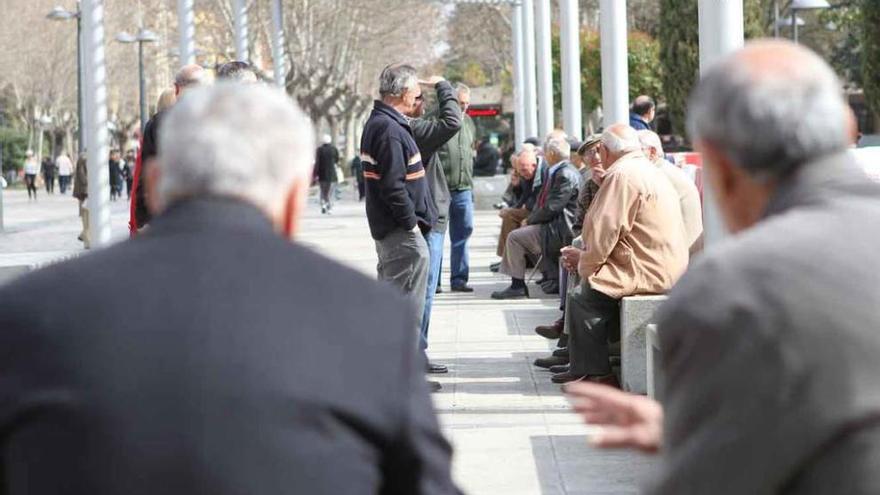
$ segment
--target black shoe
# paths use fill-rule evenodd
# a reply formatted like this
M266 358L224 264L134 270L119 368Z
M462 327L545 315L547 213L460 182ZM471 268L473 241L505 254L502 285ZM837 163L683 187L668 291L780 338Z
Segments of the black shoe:
M559 357L563 357L568 358L569 356L569 351L567 347L562 347L555 349L552 354L554 356Z
M552 383L562 384L574 381L582 380L587 377L584 375L573 375L569 372L565 372L563 373L559 373L552 376L551 379Z
M560 365L566 365L570 362L568 357L564 357L550 356L552 357L539 358L534 361L534 365L540 367L549 369L550 367Z
M439 285L438 285L435 290L435 294L439 294L443 293L443 290L441 286Z
M474 290L473 288L465 284L461 285L457 285L451 286L451 291L454 292L472 293Z
M569 338L568 334L563 333L559 338L559 340L557 344L557 346L561 348L563 347L567 347Z
M545 294L559 294L559 285L558 280L550 279L541 284L540 285L542 289Z
M539 335L548 339L554 340L559 339L563 332L564 320L563 318L558 318L553 324L549 325L545 325L539 326L535 328L535 332Z
M515 288L511 286L501 291L496 291L491 294L491 298L501 300L509 299L528 298L529 296L527 287Z
M492 205L494 209L500 210L504 208L506 204L502 203L497 203Z
M427 367L427 373L436 374L443 374L448 373L448 367L444 365L428 362Z
M442 385L438 382L434 381L429 381L427 382L431 392L433 393L438 392L442 389Z
M495 262L497 263L491 263L489 267L489 270L494 273L495 273L499 272L501 264L500 262Z
M549 372L556 374L569 372L570 368L570 365L566 364L567 365L556 365L549 368Z

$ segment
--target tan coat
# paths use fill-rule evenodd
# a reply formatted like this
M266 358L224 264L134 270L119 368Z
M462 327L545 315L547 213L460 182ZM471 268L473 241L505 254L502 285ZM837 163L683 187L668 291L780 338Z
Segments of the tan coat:
M658 294L668 291L686 269L688 261L688 251L677 193L663 173L639 151L625 154L608 169L598 193L588 210L582 235L585 249L579 260L578 270L581 277L589 280L590 287L615 299L637 294Z

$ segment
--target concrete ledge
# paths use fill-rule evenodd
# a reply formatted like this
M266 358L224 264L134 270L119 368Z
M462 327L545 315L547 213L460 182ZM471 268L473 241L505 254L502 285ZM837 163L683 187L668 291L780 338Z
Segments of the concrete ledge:
M647 382L647 395L651 398L659 400L659 391L662 387L662 371L660 365L660 346L657 326L653 324L646 325L646 344Z
M20 276L41 268L60 262L75 258L85 251L48 251L50 252L28 253L11 253L0 255L0 285L5 284Z
M475 209L492 209L492 205L501 201L502 197L508 186L509 180L508 175L498 175L491 177L474 177L474 184L473 188Z
M646 326L653 322L653 318L657 309L666 299L666 295L653 295L651 296L637 296L625 297L621 302L621 379L623 389L633 393L644 394L648 393L648 362L646 358L647 346Z

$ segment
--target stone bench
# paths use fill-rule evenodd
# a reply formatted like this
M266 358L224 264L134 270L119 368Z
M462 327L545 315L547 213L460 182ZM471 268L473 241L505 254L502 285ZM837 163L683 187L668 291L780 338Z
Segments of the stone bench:
M474 208L480 210L492 209L493 205L500 202L508 186L509 176L501 174L490 177L474 177L473 191L474 195Z
M622 299L620 311L621 337L621 384L623 389L632 393L643 394L648 393L649 364L647 359L648 345L647 328L653 321L654 314L658 308L666 299L666 295L651 295L649 296L630 296Z
M646 349L647 395L652 398L659 400L660 390L662 390L662 378L660 346L657 325L653 324L646 325Z
M0 255L0 285L4 285L18 277L31 271L79 256L84 251L50 251L52 252L29 253L9 253Z

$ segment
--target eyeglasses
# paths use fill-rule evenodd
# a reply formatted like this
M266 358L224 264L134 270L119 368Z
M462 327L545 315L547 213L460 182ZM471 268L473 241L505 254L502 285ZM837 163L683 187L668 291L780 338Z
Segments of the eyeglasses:
M424 95L419 95L415 97L416 102L417 101L423 101L424 99Z

